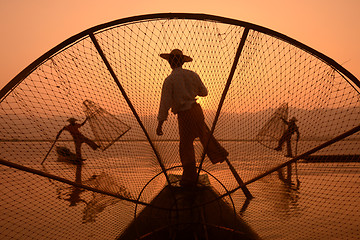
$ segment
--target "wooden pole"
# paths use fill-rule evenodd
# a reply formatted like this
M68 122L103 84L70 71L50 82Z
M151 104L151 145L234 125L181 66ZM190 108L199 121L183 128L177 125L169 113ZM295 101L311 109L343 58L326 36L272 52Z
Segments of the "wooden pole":
M226 157L226 161L233 175L238 183L240 188L241 188L245 195L247 199L252 199L253 197L252 195L246 186L243 181L240 177L235 169L227 158Z
M58 139L57 137L51 146L49 150L45 156L42 162L40 163L43 164L44 163L48 156L54 146Z
M238 47L237 51L235 55L233 64L231 69L222 95L219 104L213 123L210 133L210 136L213 135L215 128L217 122L219 117L222 106L225 100L226 95L230 87L231 82L235 73L238 62L242 51L244 46L250 29L246 27L244 30L243 34ZM228 159L226 157L226 162L239 185L239 186L243 191L247 198L249 199L253 198L253 197L240 177L236 170L232 165ZM200 161L199 169L197 177L197 181L198 180L202 166L208 146L209 146L210 138L209 139L204 147L204 151L201 162Z

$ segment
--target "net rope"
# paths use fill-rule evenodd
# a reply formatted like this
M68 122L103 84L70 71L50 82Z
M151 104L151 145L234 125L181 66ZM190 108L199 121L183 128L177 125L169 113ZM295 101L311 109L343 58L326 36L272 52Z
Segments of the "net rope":
M245 30L245 26L208 19L166 18L159 17L111 25L93 33L134 109L129 104L117 85L90 37L86 35L64 46L28 72L25 77L2 98L0 104L0 152L1 166L0 229L1 239L117 239L141 212L167 184L167 175L180 176L182 171L178 148L179 140L176 115L170 114L164 125L164 136L156 136L157 116L163 80L171 73L170 65L158 55L178 48L193 58L193 62L184 64L184 68L197 72L209 91L208 97L197 98L203 109L206 123L211 129L240 42ZM279 177L280 171L275 171L252 183L254 178L288 161L284 153L259 143L259 137L280 106L285 102L289 117L296 116L301 138L296 145L296 155L300 155L358 126L360 117L360 100L359 87L339 71L317 56L275 36L250 28L237 65L214 129L213 135L229 153L228 160L244 182L251 182L247 186L254 198L247 206L247 199L226 163L213 164L206 155L199 173L207 176L211 185L222 198L262 239L358 239L360 235L358 224L360 219L359 202L359 177L360 133L356 132L296 162L301 186L295 190L286 167L281 170L285 181ZM83 164L79 165L66 158L66 154L75 154L75 146L70 134L64 130L51 149L57 134L71 117L89 121L80 128L81 133L101 146L104 151L93 150L87 144L82 145ZM200 140L194 142L196 160L199 167L204 150ZM86 186L103 192L96 192L75 186ZM23 166L24 168L9 167L5 162ZM36 171L47 173L40 177ZM45 163L40 164L49 151ZM280 110L286 118L285 110Z

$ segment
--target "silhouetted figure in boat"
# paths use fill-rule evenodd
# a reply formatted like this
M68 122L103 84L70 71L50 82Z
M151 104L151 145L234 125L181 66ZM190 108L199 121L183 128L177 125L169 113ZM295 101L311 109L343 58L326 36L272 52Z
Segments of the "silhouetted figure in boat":
M210 135L209 145L206 152L208 156L213 164L222 162L227 158L228 153L216 140L211 134L204 120L204 115L201 107L196 101L197 96L205 97L208 93L207 89L204 85L197 73L181 68L185 62L191 62L192 58L183 54L180 49L174 49L170 53L160 54L160 56L168 61L172 69L171 73L165 80L162 87L161 99L158 116L158 125L156 131L157 135L163 135L162 127L165 120L167 120L168 112L170 108L174 114L177 114L180 139L179 152L183 169L183 173L181 183L182 186L194 186L197 177L195 155L193 141L198 137L205 148Z
M66 126L60 130L56 137L57 140L64 129L65 130L69 132L72 136L74 141L76 153L76 157L79 162L83 161L84 159L82 158L81 151L81 147L82 143L86 143L87 144L94 150L95 150L100 147L93 141L83 135L79 130L79 128L83 126L86 122L88 118L86 118L84 122L80 124L76 122L78 120L74 118L70 118L67 120L70 124Z
M277 151L281 151L282 149L283 144L286 142L287 148L287 153L286 157L293 157L291 145L291 139L293 134L295 133L297 134L297 138L296 141L298 141L300 136L299 129L298 131L298 127L296 124L297 119L294 117L293 117L288 121L284 120L286 119L281 118L287 126L287 128L280 139L279 138L278 146L274 149Z
M287 152L286 157L293 157L291 143L291 139L293 134L296 133L297 137L296 141L298 141L300 137L300 133L299 132L298 127L296 124L297 120L294 116L288 121L284 120L286 119L281 118L287 126L287 128L280 139L278 145L275 149L275 150L280 151L282 150L282 146L286 141L287 148ZM283 169L279 169L278 172L279 179L290 185L291 184L292 168L291 164L290 164L288 165L287 166L287 177L285 178L284 176Z

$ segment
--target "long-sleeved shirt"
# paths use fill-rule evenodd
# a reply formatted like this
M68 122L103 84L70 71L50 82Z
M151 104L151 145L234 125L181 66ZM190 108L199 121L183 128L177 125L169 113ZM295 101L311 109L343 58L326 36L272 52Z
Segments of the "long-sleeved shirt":
M201 80L198 74L190 70L184 69L181 66L172 70L171 74L166 78L163 84L160 104L158 116L158 121L162 121L166 120L168 116L168 112L170 108L175 115L179 112L187 110L191 108L192 104L196 102L196 96L207 96L208 92L205 86Z

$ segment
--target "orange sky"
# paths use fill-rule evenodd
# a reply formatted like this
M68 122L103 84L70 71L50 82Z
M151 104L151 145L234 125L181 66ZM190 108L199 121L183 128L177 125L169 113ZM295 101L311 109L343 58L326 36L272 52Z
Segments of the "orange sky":
M0 25L2 31L0 41L0 88L4 87L10 80L24 68L41 55L64 40L86 29L96 25L117 19L131 16L152 13L173 12L203 13L238 19L264 26L289 36L319 51L332 58L343 66L360 79L360 13L360 0L303 0L299 1L293 0L215 0L186 0L180 1L158 0L101 0L65 0L59 1L37 0L0 0Z

